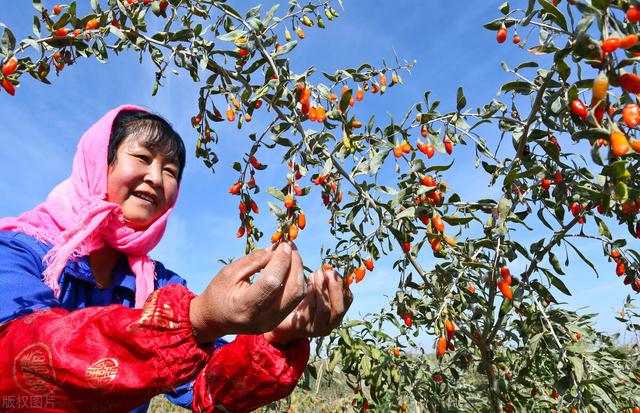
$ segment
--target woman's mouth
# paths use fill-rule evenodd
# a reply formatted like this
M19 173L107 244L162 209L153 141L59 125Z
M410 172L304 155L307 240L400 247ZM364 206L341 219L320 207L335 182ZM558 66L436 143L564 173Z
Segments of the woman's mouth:
M155 197L147 193L138 192L136 191L137 192L132 192L132 195L135 197L145 201L151 204L156 204L156 202Z

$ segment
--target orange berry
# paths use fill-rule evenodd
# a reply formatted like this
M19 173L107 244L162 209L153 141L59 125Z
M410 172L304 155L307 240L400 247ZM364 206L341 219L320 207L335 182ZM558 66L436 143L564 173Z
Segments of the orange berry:
M306 217L304 213L300 212L298 215L298 226L300 229L304 229L306 226Z
M291 196L290 194L286 196L284 202L285 207L289 209L294 207L296 204L296 202L292 195Z
M439 357L443 357L446 351L447 347L447 341L444 337L440 336L437 341L437 356Z
M227 111L226 112L226 116L228 121L233 122L235 119L235 112L230 108L232 107L228 107Z
M505 280L501 279L500 278L497 282L498 287L501 292L507 299L511 300L513 295L512 290L510 286Z
M240 190L242 186L243 185L239 182L237 182L229 189L229 193L233 194L237 194Z
M351 274L347 276L346 281L347 286L349 286L353 283L354 279L354 278L353 274Z
M638 36L635 34L630 34L620 39L620 48L625 49L631 48L632 47L636 45L638 41Z
M616 156L622 156L627 154L631 148L628 141L626 136L623 133L616 129L612 133L610 137L611 152Z
M93 30L97 28L99 24L99 20L95 18L93 18L86 23L85 28L87 30Z
M435 215L433 218L433 221L434 229L439 232L443 232L445 227L442 219L439 215Z
M503 24L498 31L497 34L496 38L498 43L504 43L504 42L506 39L507 35L507 31L505 26Z
M355 278L356 283L359 283L364 277L366 272L365 267L361 265L356 269L354 270Z
M289 236L289 240L293 241L294 240L297 238L298 234L298 228L295 224L291 224L293 225L290 225L288 234Z
M449 320L445 320L445 327L447 334L447 340L452 340L455 334L456 328L455 324L451 321Z
M617 37L609 37L611 38L604 39L601 46L604 53L611 53L615 51L616 49L620 47L620 39Z
M439 253L441 249L441 241L439 237L436 237L430 240L430 244L432 248L434 255Z
M55 36L62 37L66 36L68 33L68 29L64 27L61 27L54 32Z
M14 96L15 94L15 87L12 82L5 78L4 78L0 84L11 96Z
M324 123L326 119L326 112L324 108L320 105L319 105L317 109L317 122L322 123Z
M510 285L512 281L512 277L509 268L505 265L503 265L500 270L500 274L502 278L507 284L508 285Z
M281 231L277 231L273 233L271 237L271 242L274 243L278 242L281 238L282 237L282 233Z
M371 271L374 269L374 265L373 260L371 257L368 257L365 262L365 266L367 269L367 270Z
M412 317L410 313L405 312L405 313L402 314L402 318L405 324L408 328L411 328L412 324Z
M453 148L453 144L451 140L450 139L445 137L443 141L444 143L445 149L447 153L447 154L451 155L452 153Z
M636 22L640 21L640 8L634 5L630 5L626 12L626 16L628 21L632 23L636 23Z
M9 76L14 73L17 67L18 61L14 58L12 58L4 64L2 68L2 74L5 76Z
M313 122L316 121L317 117L317 110L315 106L311 106L309 109L308 114L309 120Z

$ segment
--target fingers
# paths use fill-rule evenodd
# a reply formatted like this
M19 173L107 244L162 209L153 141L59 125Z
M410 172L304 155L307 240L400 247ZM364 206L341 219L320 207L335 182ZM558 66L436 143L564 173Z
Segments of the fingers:
M328 288L328 283L324 273L322 270L318 270L313 273L313 294L315 298L315 310L313 314L313 325L316 335L320 336L328 334L330 332L330 328L328 328L331 315L331 309Z
M268 299L274 296L279 290L280 292L288 275L291 267L291 261L292 251L289 243L280 243L276 249L272 254L271 258L265 266L259 278L248 289L246 298L248 302L254 302L258 304L262 304Z
M294 243L290 243L292 248L291 263L288 276L285 281L284 289L281 302L283 306L291 310L302 300L306 293L306 282L304 277L303 264L302 259Z
M228 272L234 279L241 280L247 279L252 275L261 270L268 264L274 253L271 247L268 248L257 250L248 255L234 261L226 267Z
M334 270L329 270L325 272L328 278L328 288L331 310L331 316L329 322L330 326L334 327L340 322L346 311L351 301L347 301L351 295L347 295L347 290L344 289L342 280Z

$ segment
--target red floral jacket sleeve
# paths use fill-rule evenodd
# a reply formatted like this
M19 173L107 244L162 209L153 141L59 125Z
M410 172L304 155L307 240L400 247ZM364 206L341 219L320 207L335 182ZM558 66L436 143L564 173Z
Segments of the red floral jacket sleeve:
M234 341L217 349L197 378L193 389L194 393L193 410L199 412L248 412L271 402L288 396L294 389L306 366L309 356L309 339L302 339L294 342L285 348L277 348L268 343L263 335L239 335Z
M149 297L142 309L132 309L119 305L87 308L71 312L58 308L42 310L0 325L0 412L127 412L153 397L197 378L195 385L194 406L201 406L205 412L210 404L233 407L235 402L252 409L265 404L282 394L280 383L293 388L308 359L308 343L297 344L282 352L267 344L262 336L241 337L212 354L196 344L189 319L189 306L194 294L182 285L170 285L157 290ZM260 394L230 393L226 390L235 385L262 390ZM243 363L227 358L242 351L248 360ZM247 368L233 372L228 368L230 364L243 365ZM271 385L262 386L252 382L261 376ZM239 399L228 400L230 394Z

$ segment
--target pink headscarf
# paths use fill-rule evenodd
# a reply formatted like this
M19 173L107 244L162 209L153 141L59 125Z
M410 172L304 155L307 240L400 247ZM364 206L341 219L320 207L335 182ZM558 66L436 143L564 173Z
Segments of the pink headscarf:
M176 200L166 212L146 229L137 231L125 225L122 209L116 204L106 201L108 169L108 147L113 121L121 110L147 110L133 105L124 105L110 111L84 133L80 141L74 158L71 176L53 189L43 203L15 218L0 218L0 229L25 233L54 246L43 258L46 268L43 273L44 281L53 289L56 296L60 294L59 279L68 259L83 256L108 245L127 255L130 267L136 276L135 308L141 308L149 294L154 290L155 264L147 255L158 243L164 234L168 217L172 211Z

